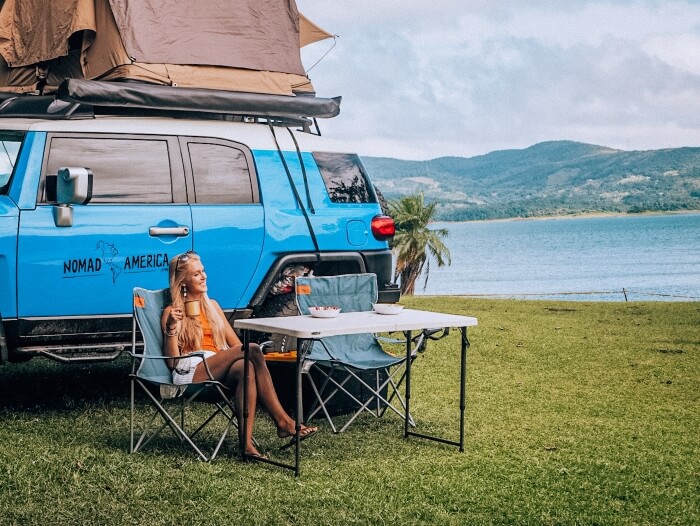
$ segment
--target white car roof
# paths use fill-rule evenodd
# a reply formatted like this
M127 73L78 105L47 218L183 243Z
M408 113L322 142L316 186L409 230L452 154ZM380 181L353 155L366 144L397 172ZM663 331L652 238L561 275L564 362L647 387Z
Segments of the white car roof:
M0 130L38 131L49 132L173 135L217 138L230 140L242 143L252 149L276 150L276 146L271 132L267 124L195 119L187 119L160 117L135 117L97 116L93 118L81 119L61 119L55 120L16 118L0 118ZM330 138L298 131L296 126L291 127L302 151L321 151L348 152L341 142ZM285 127L276 126L275 131L280 147L285 151L295 150L295 145Z

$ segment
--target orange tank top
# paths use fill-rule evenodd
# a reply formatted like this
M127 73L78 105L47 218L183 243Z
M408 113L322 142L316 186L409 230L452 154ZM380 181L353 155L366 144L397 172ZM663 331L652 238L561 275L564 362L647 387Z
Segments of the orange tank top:
M216 346L214 341L213 334L210 324L208 320L205 316L203 311L201 311L199 316L199 320L201 324L202 330L201 350L208 350L218 352L219 350Z

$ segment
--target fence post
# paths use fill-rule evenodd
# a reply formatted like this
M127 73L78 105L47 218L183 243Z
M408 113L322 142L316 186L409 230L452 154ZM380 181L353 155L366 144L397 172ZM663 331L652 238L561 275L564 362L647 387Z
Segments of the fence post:
M627 292L625 288L623 288L622 291L624 295L625 299L625 303L626 302L628 301Z

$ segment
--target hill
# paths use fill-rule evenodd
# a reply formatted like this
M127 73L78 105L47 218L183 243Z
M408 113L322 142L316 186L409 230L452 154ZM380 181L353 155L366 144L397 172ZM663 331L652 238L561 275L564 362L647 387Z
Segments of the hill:
M377 186L389 201L404 195L422 191L428 201L438 201L437 219L451 221L559 215L601 212L637 213L651 211L700 210L700 148L690 147L644 151L626 151L600 146L569 141L551 141L537 144L525 149L497 151L470 158L444 157L426 161L409 161L379 157L363 157L363 161Z

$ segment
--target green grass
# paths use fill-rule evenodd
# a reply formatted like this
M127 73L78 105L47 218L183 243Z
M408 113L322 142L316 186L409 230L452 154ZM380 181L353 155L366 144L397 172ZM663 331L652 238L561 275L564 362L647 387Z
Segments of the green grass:
M700 303L600 303L498 300L418 297L403 301L412 307L478 316L479 326L470 330L466 452L434 442L402 438L402 423L397 417L363 418L342 435L333 435L322 421L320 433L303 445L302 477L295 479L289 471L236 461L234 440L223 455L211 464L201 463L186 449L167 438L140 454L128 455L128 363L124 358L110 364L68 366L40 360L0 367L0 524L77 524L305 524L588 524L615 525L700 524ZM433 343L415 363L412 408L421 431L457 437L458 334L454 332L448 339ZM270 449L279 443L268 419L259 417L256 438ZM292 460L289 451L276 458Z

